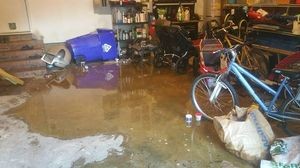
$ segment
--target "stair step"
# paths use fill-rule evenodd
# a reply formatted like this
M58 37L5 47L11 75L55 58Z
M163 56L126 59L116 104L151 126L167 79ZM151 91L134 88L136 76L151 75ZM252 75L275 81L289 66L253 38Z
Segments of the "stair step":
M28 69L24 69L19 71L13 72L13 76L14 75L17 77L22 79L27 78L44 78L44 76L47 72L46 66L42 67L40 67Z
M18 60L35 59L40 59L42 57L43 53L43 49L34 49L32 50L22 50L8 51L0 52L0 62L3 61L9 61Z
M27 59L27 60L9 61L1 61L0 63L0 67L6 71L10 73L13 72L18 72L30 70L35 69L37 69L41 67L46 67L46 63L44 62L40 59Z
M17 41L21 41L32 40L33 38L32 33L21 33L17 34L6 34L0 35L0 43L5 43Z
M42 40L27 40L25 41L16 41L5 43L0 43L0 52L6 51L17 50L27 50L36 49L40 49L44 48L44 45Z

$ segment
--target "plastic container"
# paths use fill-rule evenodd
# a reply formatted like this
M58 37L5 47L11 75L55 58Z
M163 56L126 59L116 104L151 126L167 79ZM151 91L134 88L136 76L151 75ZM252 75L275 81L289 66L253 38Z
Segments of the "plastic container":
M71 39L66 41L67 48L69 49L73 59L77 61L83 61L88 62L92 61L105 60L115 59L117 56L117 48L115 40L113 31L109 29L97 29L97 31L81 36Z
M202 115L200 112L196 112L195 115L195 120L197 121L201 121Z
M187 123L191 123L192 121L193 116L190 114L186 114L185 116L185 120Z

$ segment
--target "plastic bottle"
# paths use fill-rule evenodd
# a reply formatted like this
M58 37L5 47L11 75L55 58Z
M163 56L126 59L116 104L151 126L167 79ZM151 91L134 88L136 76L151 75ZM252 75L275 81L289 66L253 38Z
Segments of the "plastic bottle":
M178 8L177 15L177 21L182 21L182 9L181 2Z
M120 35L119 39L122 40L123 40L123 30L120 30L120 34L118 35Z
M190 21L190 13L189 8L185 8L184 13L184 21Z
M117 8L117 12L116 17L117 15L116 19L116 23L121 23L122 21L122 14L120 10L118 9Z

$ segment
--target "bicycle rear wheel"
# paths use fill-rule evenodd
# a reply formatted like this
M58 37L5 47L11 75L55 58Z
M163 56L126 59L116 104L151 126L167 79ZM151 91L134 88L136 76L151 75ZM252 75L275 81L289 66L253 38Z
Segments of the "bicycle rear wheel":
M284 103L282 111L285 116L293 117L295 119L285 119L284 127L286 132L290 135L300 135L300 101L294 98L288 100Z
M196 109L196 110L200 112L208 119L212 120L214 116L220 116L228 114L234 107L235 105L239 105L237 94L236 92L230 83L223 79L220 83L222 87L220 93L219 93L216 101L215 102L211 102L210 103L209 98L214 89L216 85L216 76L212 74L204 74L199 76L194 80L192 87L191 94L191 96L193 105Z
M242 47L241 54L239 54L238 59L241 66L249 70L258 74L260 78L267 78L269 74L269 71L268 62L265 55L266 55L266 53L256 48L254 48L246 45Z

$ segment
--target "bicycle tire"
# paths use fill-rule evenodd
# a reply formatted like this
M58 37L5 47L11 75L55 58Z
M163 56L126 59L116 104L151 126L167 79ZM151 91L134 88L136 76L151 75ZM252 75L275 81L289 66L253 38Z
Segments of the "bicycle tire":
M243 19L240 21L239 22L239 32L238 36L239 38L244 40L245 42L246 38L246 37L248 29L248 24L247 20Z
M158 48L154 53L153 63L155 67L159 68L163 66L163 61L164 53L162 49Z
M293 115L291 116L295 118L294 120L290 119L284 119L284 121L285 121L283 125L285 130L287 134L292 135L300 135L300 101L295 99L296 98L291 98L287 100L286 100L283 105L282 111L284 116L290 116L289 113L289 112L293 112L297 114L298 115Z
M254 56L256 60L258 63L258 68L257 72L261 78L266 79L269 75L269 66L267 58L268 57L266 52L265 52L261 50L255 49L254 51L255 55Z
M175 70L178 74L182 74L186 72L187 71L187 67L188 61L186 58L182 57L181 57L176 61L175 66Z
M205 74L198 76L194 81L192 86L191 95L192 103L195 109L203 114L207 119L211 120L216 116L220 116L228 114L234 107L235 105L239 105L238 97L236 92L232 85L226 80L221 80L222 89L221 90L216 102L212 103L209 101L209 97L213 90L215 86L216 82L216 75L212 74Z
M262 51L258 49L255 49L246 45L245 47L244 45L241 51L243 53L239 54L239 60L240 60L239 64L246 69L247 69L255 73L258 73L256 74L260 76L259 77L264 79L268 77L269 73L269 67L267 62L268 62L265 56L266 54Z

